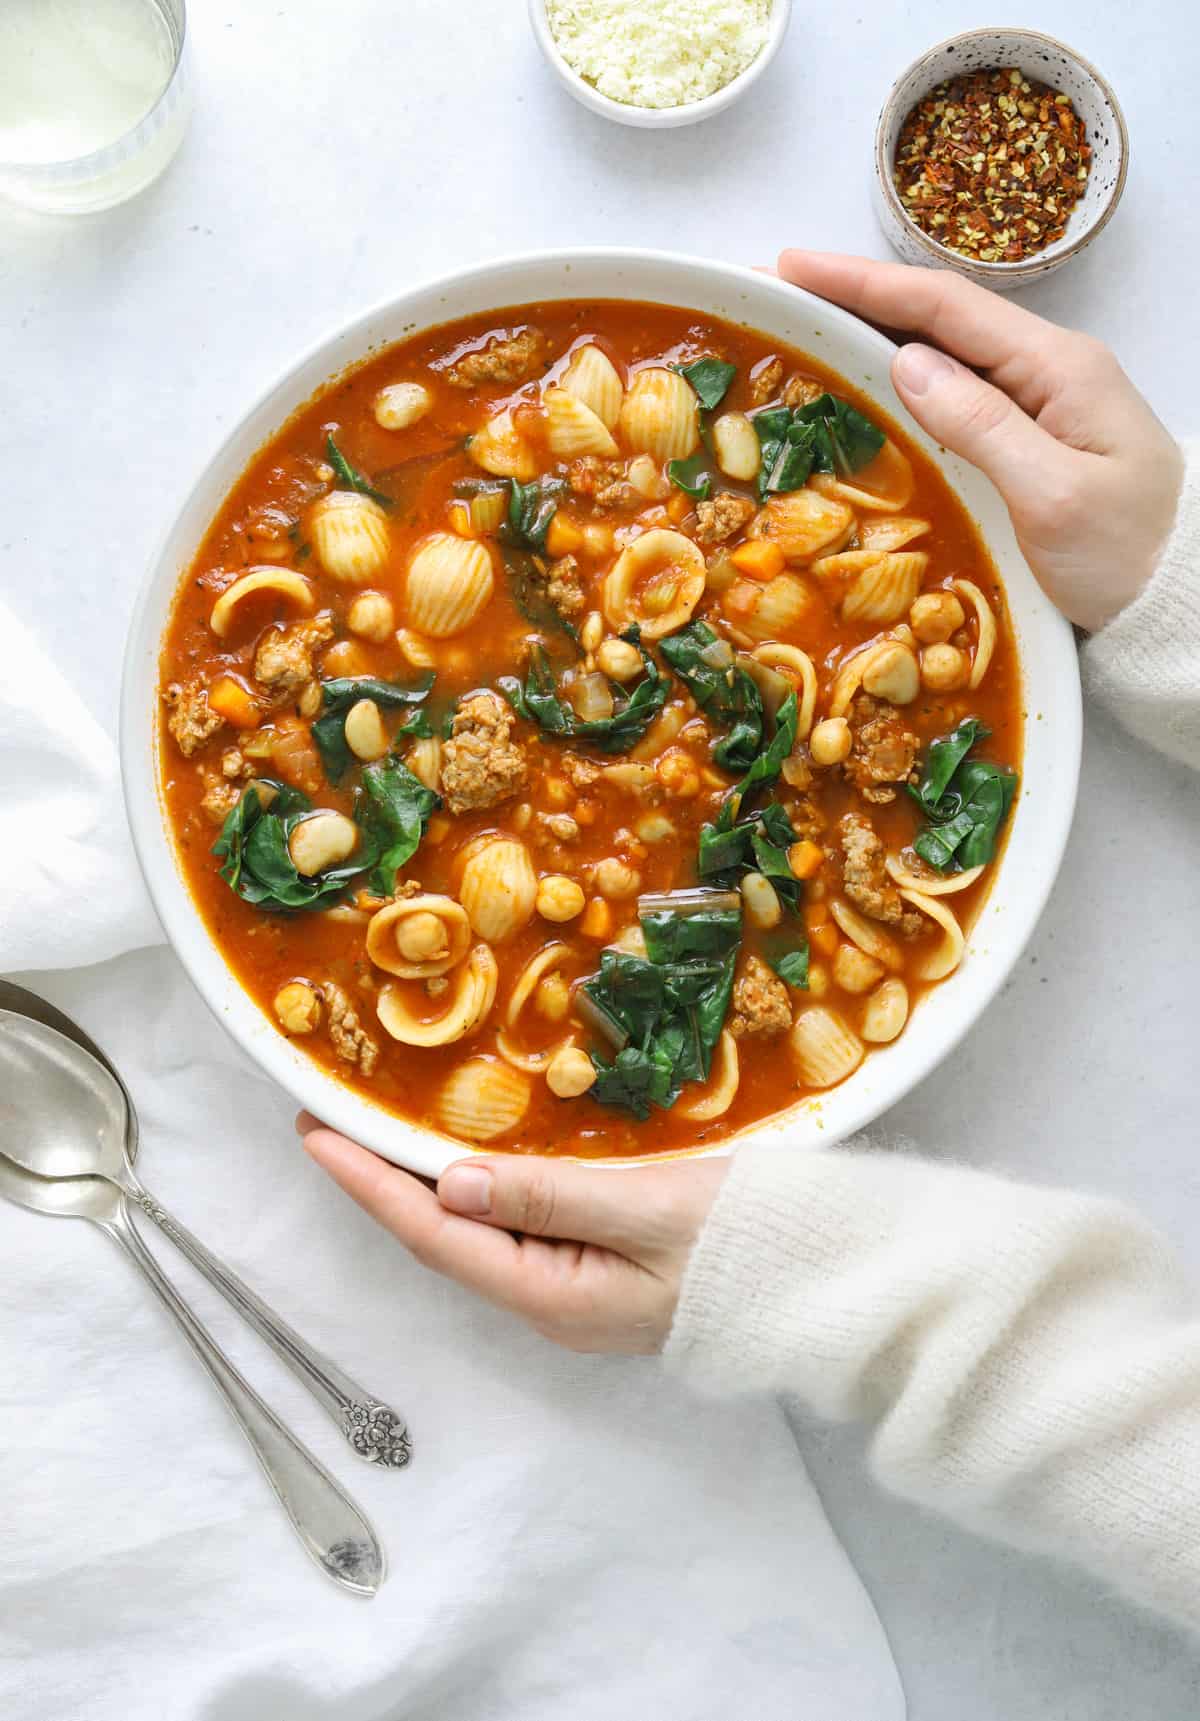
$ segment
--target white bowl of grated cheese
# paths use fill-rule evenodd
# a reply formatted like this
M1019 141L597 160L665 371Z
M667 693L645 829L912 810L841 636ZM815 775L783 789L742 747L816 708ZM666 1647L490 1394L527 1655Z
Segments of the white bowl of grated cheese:
M528 0L535 39L560 82L580 104L608 118L636 127L667 128L696 123L730 106L761 76L778 50L790 21L791 0Z

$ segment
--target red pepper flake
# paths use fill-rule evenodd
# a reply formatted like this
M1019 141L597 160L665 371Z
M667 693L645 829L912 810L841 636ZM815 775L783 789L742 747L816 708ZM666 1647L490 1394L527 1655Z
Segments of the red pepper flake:
M995 68L957 77L937 86L908 113L900 130L894 167L895 186L907 213L933 240L969 258L986 262L1021 262L1062 237L1072 210L1084 190L1092 154L1083 123L1066 96L1012 68Z

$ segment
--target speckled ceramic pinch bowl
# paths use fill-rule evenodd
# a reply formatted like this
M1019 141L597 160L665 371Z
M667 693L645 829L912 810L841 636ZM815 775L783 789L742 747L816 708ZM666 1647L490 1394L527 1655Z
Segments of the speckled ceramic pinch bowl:
M1037 31L1013 28L988 28L968 32L939 43L920 57L897 79L882 107L875 138L876 209L886 237L905 262L948 268L992 289L1010 290L1043 277L1083 251L1105 229L1120 201L1127 173L1129 142L1124 117L1114 92L1098 70L1065 44ZM936 242L914 222L903 206L892 173L899 134L906 116L935 86L954 76L998 67L1013 68L1067 95L1084 123L1093 154L1085 191L1072 212L1062 239L1018 262L978 262Z

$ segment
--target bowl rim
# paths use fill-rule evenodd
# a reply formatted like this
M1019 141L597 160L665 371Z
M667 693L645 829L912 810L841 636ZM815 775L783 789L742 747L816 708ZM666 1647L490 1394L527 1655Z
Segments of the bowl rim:
M921 250L934 262L982 280L1007 281L1057 268L1092 243L1110 222L1122 198L1128 175L1130 147L1128 129L1122 107L1109 81L1094 64L1067 43L1044 32L1023 26L981 26L943 39L916 57L894 80L879 112L874 139L874 167L879 190L890 213L896 217ZM887 157L886 134L899 103L901 87L946 52L996 34L1054 49L1066 57L1095 83L1113 114L1119 139L1117 175L1106 199L1090 222L1063 249L1048 257L1048 247L1020 261L994 262L971 258L931 238L912 218L897 193ZM944 78L932 80L929 89Z
M534 36L547 62L565 88L582 104L601 116L629 126L646 129L671 129L698 122L723 110L740 97L765 71L782 44L790 19L792 0L772 0L767 37L760 51L746 67L725 85L696 101L658 109L618 101L601 92L570 65L558 45L547 15L547 0L528 0L527 8Z
M524 301L508 281L533 271L562 277L563 291L536 290L532 300L578 297L587 268L679 276L679 288L670 299L633 280L624 292L606 290L593 297L646 299L688 307L690 282L707 277L699 298L719 290L779 300L781 323L800 306L846 334L862 354L879 356L884 376L871 382L889 416L903 417L889 377L896 343L842 307L748 266L651 248L594 245L506 254L410 284L335 326L282 366L221 434L181 491L147 567L131 614L121 675L119 745L124 803L138 865L167 940L212 1014L246 1055L302 1107L379 1154L424 1175L436 1176L453 1160L500 1148L474 1147L377 1105L331 1074L283 1034L233 974L191 897L164 812L157 735L157 685L164 623L153 619L164 597L168 608L200 539L189 535L187 552L172 553L172 544L206 490L220 484L220 496L202 505L208 519L235 478L221 478L221 467L236 455L238 472L313 392L305 377L319 365L324 385L374 352L423 328L470 313L450 307L441 319L412 309L426 300L447 302L495 280L491 308ZM1019 636L1024 618L1037 632L1055 698L1054 767L1058 796L1037 808L1038 860L1012 879L1017 896L1006 924L1005 954L975 968L965 1007L894 1064L891 1047L878 1048L863 1069L876 1065L876 1081L855 1087L859 1076L713 1144L691 1149L587 1160L589 1164L622 1170L675 1157L727 1157L744 1141L768 1135L819 1133L820 1141L787 1141L788 1148L832 1144L861 1129L906 1096L949 1056L1003 986L1031 937L1058 876L1073 820L1082 751L1082 693L1073 632L1025 568L1001 501L983 475L941 448L916 425L904 428L933 459L974 520L976 509L944 464L955 459L970 484L995 505L1004 547L985 537L1009 591L1007 561L1024 570L1025 618L1011 612ZM967 938L981 938L1002 871ZM1027 693L1024 700L1026 756L1035 727ZM771 333L761 312L746 314L745 325ZM822 1112L830 1102L846 1113L828 1127ZM379 338L379 323L402 324L402 333ZM352 357L339 357L338 349L353 345ZM255 429L269 408L269 428ZM847 1107L836 1096L854 1093ZM1016 818L1026 795L1026 772Z

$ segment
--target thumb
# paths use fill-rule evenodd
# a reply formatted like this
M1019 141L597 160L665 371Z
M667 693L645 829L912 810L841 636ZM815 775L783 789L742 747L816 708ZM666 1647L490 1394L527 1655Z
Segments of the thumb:
M1048 466L1064 454L1059 444L1001 391L950 356L918 342L902 346L891 367L894 386L914 418L934 439L982 470L1008 500L1027 494L1045 481Z
M672 1248L696 1235L729 1165L725 1160L701 1160L665 1166L598 1167L532 1156L515 1155L486 1160L472 1158L455 1162L440 1177L436 1192L444 1209L522 1234L593 1243L621 1253L638 1255Z

